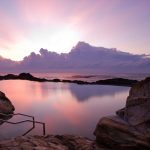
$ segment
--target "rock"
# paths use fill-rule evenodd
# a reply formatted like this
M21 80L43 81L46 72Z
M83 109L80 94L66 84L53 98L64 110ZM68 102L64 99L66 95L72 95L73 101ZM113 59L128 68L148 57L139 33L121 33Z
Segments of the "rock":
M11 118L13 116L10 114L13 114L13 112L15 109L10 100L6 97L4 93L0 91L0 125L4 123L3 119L4 120L7 120ZM5 116L8 115L9 114L9 116ZM4 115L5 114L7 115Z
M109 117L103 117L99 122L94 132L94 133L96 137L96 141L97 145L113 150L149 150L150 148L150 78L146 78L146 79L134 85L130 90L129 95L127 99L125 108L120 109L116 112L117 116Z
M23 136L11 139L11 140L4 141L0 141L0 149L4 150L6 149L11 150L15 147L19 149L20 150L31 150L35 149L38 150L96 150L95 147L94 141L89 140L89 139L78 136L72 135L48 135L46 136L31 136L23 137ZM99 150L101 150L100 148Z
M149 150L150 148L150 139L142 134L141 134L138 132L131 126L126 122L120 118L116 116L112 116L114 117L105 117L101 119L97 125L96 129L95 129L94 133L96 137L96 141L100 148L102 146L108 149L115 150Z
M144 123L149 122L150 120L150 98L135 98L137 99L132 99L132 101L127 102L127 105L125 111L125 117L130 124L134 126Z
M150 99L150 77L146 78L146 79L135 84L130 90L129 95L127 99L127 102L133 99L140 98L144 98L149 97Z
M9 79L7 80L12 79L16 79L17 77L17 75L12 74L8 74L4 76L4 79L6 80Z
M0 113L8 114L12 114L15 109L10 100L6 97L4 93L0 91Z
M133 86L130 90L129 95L127 99L125 108L121 110L117 111L117 113L121 118L125 120L131 125L135 127L145 134L146 134L150 135L150 77L144 80L140 82L139 82Z
M132 80L121 78L116 78L103 80L99 80L95 82L89 82L78 80L65 80L55 79L47 80L49 79L35 77L29 73L21 73L18 75L10 74L2 76L0 76L0 80L26 80L40 82L57 82L72 83L83 85L87 84L90 85L109 85L124 86L133 86L136 82L137 84L137 80ZM93 77L91 76L87 76L87 78Z
M125 117L125 108L123 108L117 111L116 112L117 115L124 120L125 120L124 115Z
M34 75L33 77L30 73L20 73L18 76L18 78L25 79L29 79L30 80L34 79Z
M133 80L121 78L115 78L111 79L101 80L95 82L95 84L111 85L125 86L133 86L136 82L137 84L137 80Z

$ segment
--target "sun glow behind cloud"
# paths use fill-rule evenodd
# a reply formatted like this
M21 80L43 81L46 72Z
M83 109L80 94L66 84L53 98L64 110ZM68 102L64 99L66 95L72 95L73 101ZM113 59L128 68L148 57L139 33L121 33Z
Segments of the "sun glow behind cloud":
M28 47L34 49L34 50L38 49L38 51L41 47L46 48L52 51L59 52L57 53L65 52L69 52L73 45L74 45L80 40L81 36L78 32L73 29L69 28L63 28L59 29L54 31L56 32L54 32L50 30L44 30L46 29L39 31L41 30L36 30L31 33L29 39L27 43Z
M39 31L41 30L33 31L31 34L27 43L28 47L33 49L35 50L39 50L41 47L46 48L52 51L55 51L59 53L64 52L69 52L72 47L72 46L76 44L80 38L80 36L78 32L73 29L69 28L64 28L60 29L54 31L56 32L54 32L50 30L45 30Z
M11 45L11 51L3 51L3 55L7 58L11 57L11 59L18 60L20 60L20 58L26 55L27 55L26 51L31 52L35 51L37 53L39 52L40 48L45 48L51 51L54 51L58 53L65 53L69 52L74 45L80 40L81 36L81 34L76 31L75 30L68 27L59 29L53 31L49 29L36 29L32 30L28 36L28 37L16 43L13 43L13 45ZM15 51L17 55L13 55L11 52L15 53Z

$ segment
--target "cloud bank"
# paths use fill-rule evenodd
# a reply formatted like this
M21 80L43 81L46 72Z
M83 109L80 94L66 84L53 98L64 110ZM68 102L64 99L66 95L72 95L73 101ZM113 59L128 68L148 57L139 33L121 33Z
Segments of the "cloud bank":
M0 57L0 66L1 72L24 72L22 71L31 72L78 72L99 73L150 73L150 58L146 57L146 55L136 55L116 50L117 49L112 49L101 47L95 47L90 45L90 44L84 42L80 42L68 53L63 53L59 54L55 52L52 52L42 48L40 50L38 55L34 52L27 56L21 61L14 61Z

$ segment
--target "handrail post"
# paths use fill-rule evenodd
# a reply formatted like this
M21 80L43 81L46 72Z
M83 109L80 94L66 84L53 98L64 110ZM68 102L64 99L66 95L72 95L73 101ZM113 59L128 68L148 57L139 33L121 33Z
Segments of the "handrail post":
M43 135L47 134L46 133L45 128L45 123L43 123Z

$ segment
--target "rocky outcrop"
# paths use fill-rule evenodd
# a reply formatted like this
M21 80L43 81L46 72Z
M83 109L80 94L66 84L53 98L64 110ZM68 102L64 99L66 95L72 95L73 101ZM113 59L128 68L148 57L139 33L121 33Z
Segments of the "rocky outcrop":
M150 137L150 77L138 83L130 89L129 96L128 96L125 108L122 110L118 111L118 115L119 113L121 116L121 112L123 114L121 117L126 120L129 124L135 127L136 127L136 129L145 134L148 134Z
M125 86L133 86L136 82L137 84L137 80L126 79L122 78L114 78L112 79L101 80L94 82L97 84L108 85L112 85Z
M102 145L106 148L113 150L149 150L150 148L150 78L148 78L133 86L130 90L129 95L127 99L125 108L121 109L116 112L118 116L106 117L102 118L97 125L96 129L95 129L94 133L96 136L96 142L98 145Z
M125 116L124 116L131 125L136 126L140 125L140 127L143 123L143 125L147 123L149 124L149 131L150 129L150 78L146 78L146 79L138 83L132 88L131 89L129 95L127 99L125 112Z
M12 114L15 109L10 100L6 97L4 93L0 91L0 113L8 114Z

